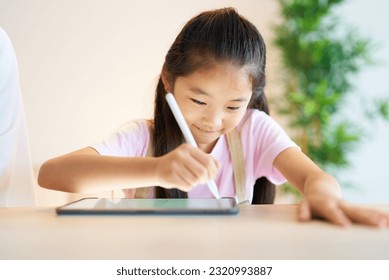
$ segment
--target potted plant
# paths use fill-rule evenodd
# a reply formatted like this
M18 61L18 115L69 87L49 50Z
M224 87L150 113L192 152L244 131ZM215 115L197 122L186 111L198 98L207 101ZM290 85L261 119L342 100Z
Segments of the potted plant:
M284 90L283 99L277 101L278 106L277 111L286 118L291 129L294 133L292 137L305 153L322 168L331 173L336 170L348 167L349 163L348 156L357 146L364 136L360 124L354 123L340 113L341 106L347 101L347 97L353 89L353 79L364 66L374 64L371 55L372 45L369 39L362 38L355 29L348 27L336 16L335 7L345 0L278 0L283 22L274 27L275 35L274 45L279 49L283 63L282 76ZM389 120L389 100L372 100L374 110L367 112L371 118L381 116ZM298 194L287 184L280 190L284 192Z

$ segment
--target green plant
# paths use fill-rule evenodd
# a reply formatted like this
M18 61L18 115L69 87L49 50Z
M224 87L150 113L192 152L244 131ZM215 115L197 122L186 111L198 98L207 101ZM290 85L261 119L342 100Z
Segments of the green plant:
M339 113L341 107L347 100L347 96L353 89L353 79L363 66L372 64L371 52L372 48L370 40L360 37L357 31L344 25L339 18L335 15L334 8L345 0L279 0L280 8L283 22L274 27L275 35L274 45L280 50L283 63L284 92L283 97L285 102L279 107L279 112L288 118L290 128L297 134L293 138L306 154L325 170L331 170L345 168L349 165L348 154L353 151L364 135L360 125L353 123L347 118ZM373 112L368 113L371 118L382 116L388 119L388 100L375 100ZM289 193L293 188L287 185L282 189Z

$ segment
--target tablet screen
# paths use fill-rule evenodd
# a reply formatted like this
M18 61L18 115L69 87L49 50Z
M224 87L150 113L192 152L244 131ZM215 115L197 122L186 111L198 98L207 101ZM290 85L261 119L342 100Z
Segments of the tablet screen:
M238 213L238 208L234 198L222 198L221 200L213 199L132 199L120 198L116 199L102 198L85 198L57 208L56 210L58 214L234 214Z

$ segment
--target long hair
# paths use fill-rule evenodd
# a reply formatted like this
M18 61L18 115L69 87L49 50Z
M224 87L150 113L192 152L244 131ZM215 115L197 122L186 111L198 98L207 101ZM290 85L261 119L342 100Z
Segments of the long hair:
M232 7L203 12L191 19L183 28L167 53L162 70L173 88L177 77L189 75L199 69L222 63L229 63L235 66L246 70L252 82L252 96L247 108L253 108L269 113L267 101L264 94L265 80L266 50L264 40L255 26L236 12ZM166 91L161 77L157 86L155 100L153 141L155 156L161 156L171 151L184 142L183 136L165 100ZM273 203L274 197L274 185L270 184L265 178L261 178L255 183L253 203ZM156 187L156 197L179 198L186 198L188 194L177 189L167 189Z

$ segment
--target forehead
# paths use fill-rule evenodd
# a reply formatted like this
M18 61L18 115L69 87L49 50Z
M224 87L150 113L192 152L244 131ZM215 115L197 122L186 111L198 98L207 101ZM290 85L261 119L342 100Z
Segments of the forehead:
M235 66L230 63L217 63L219 64L210 65L202 67L185 77L193 82L197 82L205 86L217 83L221 86L228 88L235 91L252 91L252 82L247 70L243 67L239 67Z

